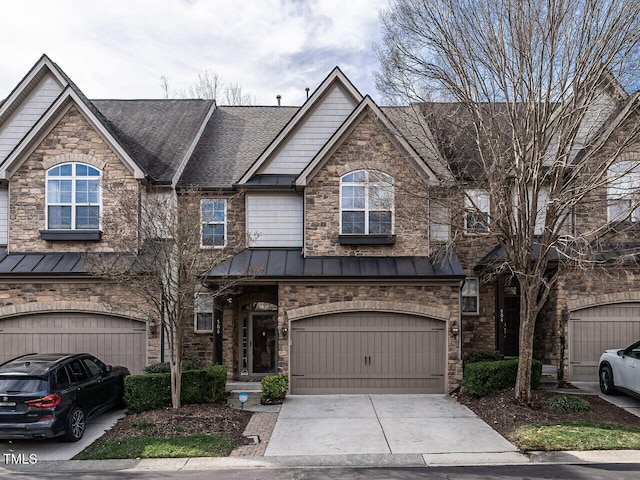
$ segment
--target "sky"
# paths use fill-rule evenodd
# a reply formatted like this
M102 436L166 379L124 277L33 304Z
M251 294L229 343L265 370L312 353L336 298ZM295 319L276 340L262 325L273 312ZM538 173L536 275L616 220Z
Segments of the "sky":
M205 71L217 73L223 82L241 85L243 93L251 94L258 105L276 105L276 95L282 95L282 105L301 105L306 98L305 87L314 90L335 66L339 66L360 92L379 100L372 75L378 64L372 46L382 40L378 12L387 5L387 0L11 0L3 2L0 23L0 99L6 97L43 54L47 54L78 86L89 99L142 99L163 98L161 76L167 77L170 91L186 90Z

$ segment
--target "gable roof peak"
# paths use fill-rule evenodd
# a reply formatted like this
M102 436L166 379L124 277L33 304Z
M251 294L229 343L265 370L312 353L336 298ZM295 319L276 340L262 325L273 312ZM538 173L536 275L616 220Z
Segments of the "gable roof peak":
M362 95L337 65L332 70L308 98L305 102L251 166L241 177L238 181L238 184L243 184L250 180L255 173L271 159L281 145L283 145L311 113L315 106L319 104L326 94L335 84L339 84L356 105L360 103L364 98Z

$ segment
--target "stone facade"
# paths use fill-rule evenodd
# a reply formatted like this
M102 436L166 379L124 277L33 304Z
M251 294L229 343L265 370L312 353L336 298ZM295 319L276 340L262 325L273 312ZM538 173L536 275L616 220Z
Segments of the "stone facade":
M412 314L439 319L445 322L445 331L449 332L452 324L459 321L459 285L450 283L422 285L408 284L396 285L392 284L362 283L357 284L343 283L337 284L297 283L295 284L280 284L278 290L278 331L297 319L317 315L350 311L372 311L381 310ZM460 356L459 337L447 334L447 359L448 363L446 387L448 391L458 386L462 379L462 362ZM280 337L278 357L279 362L278 371L285 374L289 372L289 346L286 340Z
M45 219L46 205L46 170L56 164L72 161L83 161L101 169L103 182L135 190L139 188L137 182L131 173L96 131L75 107L71 107L58 123L12 177L9 202L10 208L9 217L11 226L8 247L9 252L45 252L50 251L81 252L90 248L95 251L113 251L115 242L112 238L122 232L104 231L100 242L93 243L70 241L45 241L40 236L40 230L46 229ZM103 215L108 215L116 202L107 189L103 189L102 201Z
M77 278L67 278L55 280L21 281L4 282L0 284L0 318L12 316L58 312L84 312L90 314L113 315L122 316L147 323L157 320L152 312L130 295L126 288L97 279ZM148 363L158 362L160 358L160 333L152 333L148 328L147 333L148 337L146 357Z
M424 173L418 171L410 161L406 159L381 128L370 116L366 116L314 176L305 189L305 237L304 248L305 256L352 256L356 255L369 256L426 256L430 255L428 231L428 224L424 221L428 216L427 186L423 178ZM376 170L390 175L394 182L394 232L396 236L396 245L343 245L339 244L340 224L340 177L350 172L363 169Z

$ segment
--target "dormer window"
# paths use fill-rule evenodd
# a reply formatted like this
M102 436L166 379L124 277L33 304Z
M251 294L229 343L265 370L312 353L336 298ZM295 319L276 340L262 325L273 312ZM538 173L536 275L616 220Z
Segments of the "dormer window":
M95 231L100 229L101 201L101 172L94 167L80 163L66 163L50 168L46 174L46 229L62 231L84 230Z
M360 170L344 175L340 181L340 188L341 222L340 231L342 235L356 235L391 236L393 231L394 194L392 177L384 173L375 171Z

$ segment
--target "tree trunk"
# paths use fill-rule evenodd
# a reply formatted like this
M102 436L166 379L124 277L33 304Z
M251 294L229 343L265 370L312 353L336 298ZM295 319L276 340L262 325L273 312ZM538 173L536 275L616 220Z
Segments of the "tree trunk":
M520 405L530 405L531 401L531 383L533 352L534 333L537 314L536 303L536 289L531 285L521 285L520 302L520 321L519 344L519 359L515 390L515 400Z
M180 357L178 357L174 360L172 354L170 358L171 384L171 390L172 408L179 408L181 405L181 370L182 370Z

